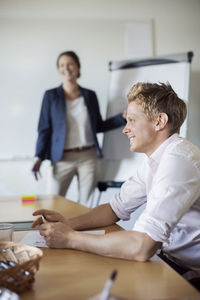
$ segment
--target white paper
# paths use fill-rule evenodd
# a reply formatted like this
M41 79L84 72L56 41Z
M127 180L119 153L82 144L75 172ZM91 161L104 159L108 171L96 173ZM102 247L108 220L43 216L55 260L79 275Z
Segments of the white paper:
M48 248L48 245L47 247L46 242L43 236L40 235L39 231L31 231L27 233L21 241L21 243L26 244L30 246L33 246L41 248ZM105 230L97 230L95 231L82 231L82 233L94 234L98 235L105 234Z
M48 245L47 247L46 242L43 236L40 235L39 231L31 231L30 233L29 231L21 241L21 243L26 244L30 246L32 246L44 248L48 248Z

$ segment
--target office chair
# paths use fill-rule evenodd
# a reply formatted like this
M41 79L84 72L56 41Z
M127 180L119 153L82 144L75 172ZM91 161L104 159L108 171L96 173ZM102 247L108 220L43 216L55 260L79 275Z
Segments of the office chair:
M108 187L109 188L120 188L121 186L124 182L120 181L109 181L105 182L101 181L99 183L98 181L97 187L99 191L99 194L97 200L96 206L99 206L100 201L102 192L106 191Z

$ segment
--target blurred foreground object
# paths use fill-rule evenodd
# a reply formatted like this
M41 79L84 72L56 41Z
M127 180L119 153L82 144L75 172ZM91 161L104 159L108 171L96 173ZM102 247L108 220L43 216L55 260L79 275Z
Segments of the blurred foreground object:
M39 263L41 258L42 258L43 252L39 249L35 247L28 246L23 244L10 242L0 242L0 287L4 287L18 293L21 293L28 290L32 288L33 283L35 274L39 267Z

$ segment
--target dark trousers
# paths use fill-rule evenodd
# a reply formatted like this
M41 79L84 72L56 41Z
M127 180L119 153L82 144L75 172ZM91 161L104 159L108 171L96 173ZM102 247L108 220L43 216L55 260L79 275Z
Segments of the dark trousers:
M172 261L161 251L160 254L157 255L164 261L178 273L183 276L185 274L190 271L192 270L186 267L180 266L174 262ZM194 287L200 291L200 278L194 278L188 281L194 286Z

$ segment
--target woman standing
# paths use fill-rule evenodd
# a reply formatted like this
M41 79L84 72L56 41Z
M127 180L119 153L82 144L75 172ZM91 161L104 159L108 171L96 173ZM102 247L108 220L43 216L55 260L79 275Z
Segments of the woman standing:
M43 160L48 159L52 162L52 174L55 193L64 196L74 176L77 175L78 179L79 193L79 199L80 203L87 205L90 195L96 186L97 178L97 167L98 157L102 157L102 153L98 143L96 133L110 130L124 125L125 121L121 113L120 114L103 122L99 109L97 97L94 91L82 87L78 85L77 80L80 76L80 61L78 56L72 51L66 51L59 55L57 61L57 67L62 79L62 85L56 88L46 91L44 95L41 110L38 127L38 136L36 148L36 154L37 160L33 166L32 170L37 181L38 179L38 174Z

